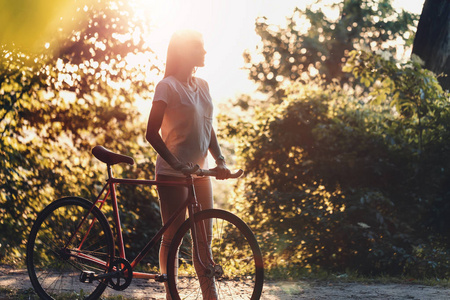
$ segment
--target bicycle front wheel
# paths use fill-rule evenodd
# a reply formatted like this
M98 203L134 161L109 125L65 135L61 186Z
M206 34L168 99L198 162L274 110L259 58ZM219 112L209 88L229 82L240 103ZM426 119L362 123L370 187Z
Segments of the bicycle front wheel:
M52 203L41 212L31 230L27 246L27 255L26 260L28 271L33 287L41 299L98 299L107 286L106 280L96 280L82 279L82 274L95 276L106 272L109 264L114 256L114 243L112 233L106 218L102 212L95 206L89 214L93 204L87 200L75 197L69 197L60 199Z
M206 269L200 268L193 251L190 224L189 220L185 221L178 231L173 240L169 250L167 266L168 270L168 279L170 292L173 299L205 299L209 298L226 299L259 299L262 293L264 273L262 255L256 239L249 227L240 219L231 213L223 210L212 209L199 212L194 217L196 224L196 228L201 228L200 224L213 229L206 245L202 244L201 238L198 238L198 248L209 249L205 251L207 257L200 257Z

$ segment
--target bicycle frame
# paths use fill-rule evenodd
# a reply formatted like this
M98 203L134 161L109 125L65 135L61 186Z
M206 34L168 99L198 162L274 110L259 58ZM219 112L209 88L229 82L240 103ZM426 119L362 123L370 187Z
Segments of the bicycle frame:
M197 201L194 184L194 179L190 174L186 178L186 182L166 181L136 179L114 178L111 166L107 164L108 176L108 180L94 202L92 207L87 214L82 220L65 246L69 245L82 225L86 220L88 216L92 211L93 207L99 204L98 208L101 209L109 196L111 196L113 211L114 224L116 231L116 240L119 250L119 257L125 259L126 257L117 199L116 194L115 185L119 184L155 186L183 186L188 188L188 197L176 212L146 245L131 263L133 270L137 264L147 255L151 248L155 246L169 226L174 222L177 217L187 209L191 227L191 233L194 243L193 247L198 247L198 233L195 225L195 221L193 217L195 213L202 209ZM108 268L107 262L98 259L89 255L79 252L74 256L88 260L107 270ZM138 272L133 272L133 278L150 279L157 279L161 274L154 274ZM95 217L90 226L78 248L80 250L92 227L95 221ZM200 229L203 240L206 240L206 229L203 223ZM198 260L202 267L206 269L204 262L200 257L198 251L195 251ZM208 257L209 263L215 264L210 257Z

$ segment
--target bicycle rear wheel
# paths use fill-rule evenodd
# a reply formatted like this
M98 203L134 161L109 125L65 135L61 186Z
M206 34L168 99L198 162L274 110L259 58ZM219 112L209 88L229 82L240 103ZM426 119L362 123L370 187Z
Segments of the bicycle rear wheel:
M33 287L41 299L53 299L57 298L70 299L98 299L107 286L106 280L95 280L90 283L81 282L80 278L82 271L87 271L97 275L106 272L107 268L114 256L114 243L112 233L107 220L103 213L95 206L90 214L88 213L93 204L87 200L75 197L66 197L52 203L41 212L31 230L27 246L27 255L26 260L28 271ZM87 219L80 225L81 221L87 215ZM76 235L70 240L76 231Z
M211 251L213 264L208 263L206 272L197 273L194 264L189 220L185 221L178 231L173 240L169 250L167 268L168 266L168 279L170 292L173 299L203 299L201 284L206 284L210 288L215 289L218 299L259 299L262 293L264 273L262 255L255 236L246 224L236 216L227 211L212 209L199 212L194 216L198 229L200 222L212 225ZM205 287L206 295L210 298L213 293L209 293ZM178 274L177 276L177 267L179 263ZM202 257L201 260L208 260Z

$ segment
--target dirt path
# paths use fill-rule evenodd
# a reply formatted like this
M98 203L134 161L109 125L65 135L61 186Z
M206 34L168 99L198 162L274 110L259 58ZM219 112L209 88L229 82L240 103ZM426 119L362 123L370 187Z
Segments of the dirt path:
M279 281L275 282L269 281L265 283L262 299L267 300L322 299L342 300L347 299L369 299L398 300L402 299L433 300L450 299L450 288L437 287L415 284L370 284L333 282L333 283L306 281L291 282ZM108 289L105 291L105 295L122 295L130 298L151 300L156 299L164 299L164 291L161 284L152 281L140 280L135 280L126 291L118 292ZM0 266L0 287L21 290L29 290L31 287L26 270L22 269L17 270L10 267Z

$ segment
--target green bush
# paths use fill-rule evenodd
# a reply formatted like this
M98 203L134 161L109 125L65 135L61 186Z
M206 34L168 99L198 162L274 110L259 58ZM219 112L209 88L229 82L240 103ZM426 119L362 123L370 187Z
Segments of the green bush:
M256 110L251 120L234 120L221 116L222 136L232 136L237 146L237 155L247 174L237 187L233 209L249 222L261 241L268 267L296 264L300 267L342 272L349 269L362 274L404 274L413 270L413 266L426 265L420 269L425 273L434 276L446 274L448 267L443 263L446 250L437 255L433 251L417 250L446 232L448 205L443 205L448 197L449 161L445 154L449 146L447 119L449 114L446 95L433 85L436 81L433 75L414 65L416 73L410 73L410 65L400 66L393 64L392 71L405 77L395 78L390 72L391 84L390 89L384 88L384 101L369 103L378 89L370 84L380 82L374 71L368 88L343 88L337 85L317 83L291 84L283 103ZM422 101L419 106L410 105L408 110L402 110L407 100L418 100L406 94L408 86L395 85L408 77L422 79L413 83L426 94L426 101ZM403 90L404 97L395 96ZM449 246L440 239L444 248ZM381 62L379 56L371 56Z

